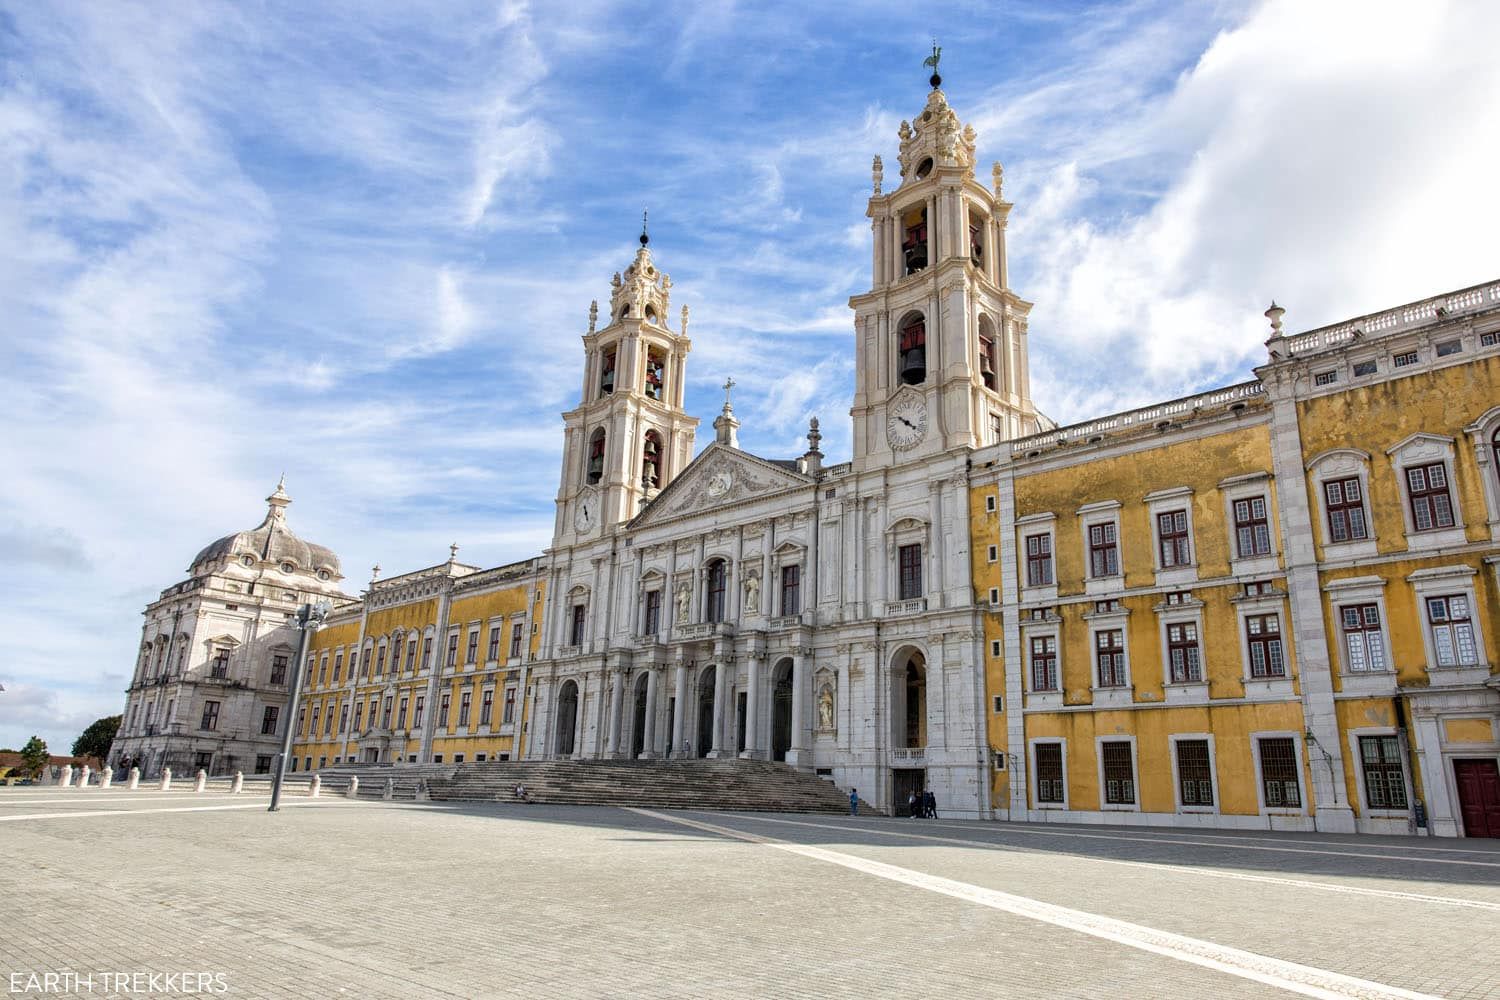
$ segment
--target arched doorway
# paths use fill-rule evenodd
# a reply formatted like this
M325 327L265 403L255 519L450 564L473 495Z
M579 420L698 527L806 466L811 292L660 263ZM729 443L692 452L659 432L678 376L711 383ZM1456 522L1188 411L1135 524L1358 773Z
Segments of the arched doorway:
M772 760L785 761L792 742L793 661L787 657L778 663L772 672Z
M706 757L713 747L713 726L715 687L715 667L709 666L704 669L700 675L698 683L698 706L697 757Z
M893 666L892 681L892 746L897 748L916 749L925 748L927 739L927 675L924 657L920 651L908 650L898 655Z
M638 679L634 688L634 694L632 720L631 757L639 758L645 750L645 736L647 712L647 699L648 675L643 673Z
M570 756L574 754L579 694L577 684L570 679L564 683L559 691L556 713L556 752L558 756Z

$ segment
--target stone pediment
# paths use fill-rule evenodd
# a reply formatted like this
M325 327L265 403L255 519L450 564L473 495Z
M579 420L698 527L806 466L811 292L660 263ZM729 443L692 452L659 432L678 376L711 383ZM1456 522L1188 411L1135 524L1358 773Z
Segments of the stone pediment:
M715 443L706 449L652 501L650 505L630 524L639 527L686 515L728 506L761 496L813 483L815 478L744 452Z

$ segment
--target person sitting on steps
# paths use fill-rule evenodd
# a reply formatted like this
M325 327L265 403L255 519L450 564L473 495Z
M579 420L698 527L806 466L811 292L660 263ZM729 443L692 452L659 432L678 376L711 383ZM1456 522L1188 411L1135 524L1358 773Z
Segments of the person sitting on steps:
M529 803L531 800L528 791L523 783L518 783L514 789L514 795L517 801Z

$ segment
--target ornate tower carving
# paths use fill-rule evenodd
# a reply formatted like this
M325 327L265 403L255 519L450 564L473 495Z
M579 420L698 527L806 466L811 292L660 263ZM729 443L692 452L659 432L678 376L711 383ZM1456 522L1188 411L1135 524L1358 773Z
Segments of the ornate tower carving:
M588 332L582 337L585 355L584 376L580 405L565 413L565 443L554 540L557 545L582 540L608 527L630 519L692 459L697 420L683 412L685 366L691 343L686 335L687 310L684 306L682 328L675 332L668 327L671 279L654 264L644 226L635 259L624 271L613 276L608 315L600 318L591 304Z
M1026 326L1030 305L1009 290L1005 241L1010 204L1002 198L999 164L992 167L993 191L975 180L975 132L949 107L935 71L932 88L920 116L899 128L900 184L883 193L879 158L867 213L872 227L872 289L849 300L856 313L856 387L853 405L854 459L858 466L883 465L962 447L979 447L1034 432L1038 420L1030 397Z

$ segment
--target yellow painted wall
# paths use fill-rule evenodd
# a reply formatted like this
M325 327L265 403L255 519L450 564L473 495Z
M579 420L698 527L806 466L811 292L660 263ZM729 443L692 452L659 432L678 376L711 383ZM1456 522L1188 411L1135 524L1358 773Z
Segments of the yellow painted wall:
M986 511L986 497L998 498L998 487L994 482L970 488L970 524L971 572L976 602L986 602L991 588L999 589L1002 585L1002 566L999 555L1000 543L998 501L994 512ZM1011 706L1003 700L1005 691L1004 636L1002 616L986 613L983 617L985 698L984 703L989 748L1003 752L1008 749L1007 719ZM999 804L1008 801L1009 764L1005 770L997 771L991 768L993 801ZM1002 696L1003 711L999 713L992 711L995 696ZM992 562L987 558L990 545L996 547L996 559ZM991 650L996 642L1000 643L1000 655L994 655Z

